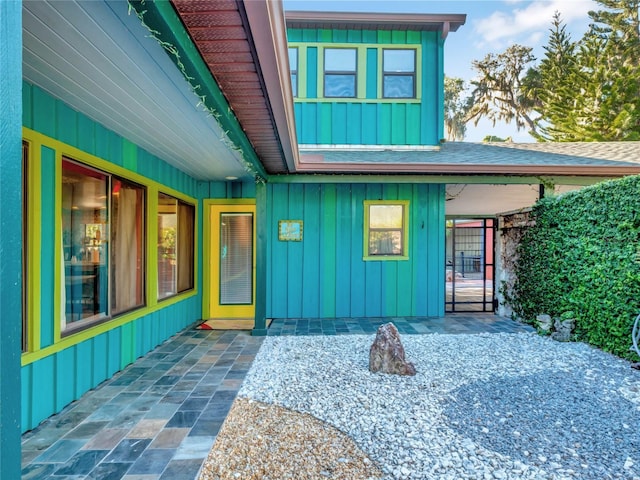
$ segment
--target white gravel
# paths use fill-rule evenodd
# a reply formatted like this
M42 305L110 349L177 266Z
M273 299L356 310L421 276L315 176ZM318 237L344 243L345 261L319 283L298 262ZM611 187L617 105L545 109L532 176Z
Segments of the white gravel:
M368 352L374 335L289 337L266 337L240 391L240 396L311 414L343 431L392 479L640 479L640 373L627 362L580 343L561 343L530 333L515 334L443 335L403 335L402 340L409 360L415 364L417 373L415 377L402 377L368 372Z

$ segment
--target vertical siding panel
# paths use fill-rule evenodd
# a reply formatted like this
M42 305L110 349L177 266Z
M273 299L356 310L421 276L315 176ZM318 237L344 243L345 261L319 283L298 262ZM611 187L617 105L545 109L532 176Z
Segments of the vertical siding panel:
M351 268L351 236L352 232L351 225L351 189L349 184L339 185L337 191L336 218L337 227L336 230L337 241L336 250L336 317L349 317L351 313L351 287L352 279L350 270Z
M34 419L33 410L33 403L36 396L33 391L33 364L29 364L21 368L21 424L23 432L34 428L37 423Z
M421 143L425 145L435 145L439 139L437 134L438 130L437 122L439 117L438 112L439 105L438 104L439 97L436 76L432 71L428 69L428 73L422 76L421 129ZM438 59L437 52L438 48L436 38L437 32L422 32L422 50L423 54L422 63L423 66L437 65Z
M348 128L346 142L348 144L362 144L362 109L364 104L360 103L350 103L346 105L346 120Z
M301 29L288 29L287 32L287 37L289 42L298 42L302 40L302 36Z
M41 348L52 345L54 341L54 324L56 316L54 310L54 288L55 284L54 255L54 238L56 212L55 211L55 193L56 189L55 180L55 172L56 166L55 151L46 147L42 147L41 152L41 203L40 207L41 217L41 252L40 301L41 321L40 330L40 344Z
M295 242L291 241L286 243L288 244L287 261L290 266L296 265L298 268L289 268L287 274L291 276L292 270L296 270L295 278L288 282L287 314L291 317L302 317L302 306L304 273L300 267L303 263L303 251L302 242ZM289 186L289 215L288 219L295 220L302 220L304 216L303 201L304 203L304 185L300 184L293 184ZM303 225L303 242L304 240L304 223Z
M391 143L394 145L402 145L406 143L406 104L394 104L391 105Z
M33 382L30 389L33 396L31 402L33 415L32 426L36 425L42 420L52 415L55 411L55 404L54 400L55 390L55 379L56 375L53 356L49 356L33 364Z
M33 89L33 129L38 131L43 134L52 137L56 137L57 130L56 119L56 111L57 103L55 99L38 87L34 86Z
M367 51L366 90L366 99L376 99L378 95L378 48L368 48Z
M391 40L391 31L387 30L378 30L377 33L378 43L392 43Z
M336 271L336 225L335 221L336 209L336 185L332 184L323 185L322 206L321 240L322 250L321 249L322 277L320 286L321 298L321 316L327 318L335 317L336 308L335 295Z
M96 123L84 115L80 114L78 116L77 128L78 130L78 148L92 155L96 155L95 144L96 146L96 137L95 133Z
M387 316L395 316L397 311L397 298L398 276L398 265L399 261L381 261L382 273L382 302L382 315ZM398 200L398 185L392 184L384 184L382 197L386 200Z
M320 262L318 253L320 249L320 215L321 189L320 185L314 184L310 184L305 186L304 197L303 254L303 276L302 281L303 289L302 293L303 295L302 316L305 318L320 317L320 301L319 297L320 273Z
M328 144L336 143L332 135L333 129L332 121L333 117L332 111L334 107L334 104L326 103L318 104L317 134L315 138L315 143Z
M55 359L55 367L57 372L67 372L56 374L55 399L55 405L56 411L59 411L78 397L74 396L75 392L74 384L75 376L74 374L78 367L76 362L74 349L70 348L52 355Z
M58 101L56 104L56 120L58 127L58 139L63 142L76 147L78 146L77 127L77 113L65 104Z
M119 166L123 166L123 138L111 131L108 131L109 151L109 156L108 158L110 162Z
M107 377L111 376L120 370L121 358L121 352L120 329L114 329L106 332L107 340L107 355L106 359L107 365Z
M410 44L419 44L421 41L421 32L419 31L407 31L406 34L406 42Z
M92 376L93 372L94 353L92 346L92 340L87 340L71 348L75 351L75 358L77 366L75 384L76 391L75 394L78 399L82 394L95 386Z
M315 144L319 143L318 138L320 126L319 111L321 105L317 104L308 104L304 106L305 114L303 117L304 121L302 142L306 144Z
M408 251L409 261L393 262L397 264L397 290L396 294L397 300L397 308L396 315L401 316L413 316L411 298L417 294L408 295L407 292L414 292L414 285L412 281L414 265L415 260L413 256L412 248L417 238L420 228L420 223L419 219L416 215L416 198L414 194L413 186L409 184L401 184L398 188L398 199L406 200L410 200L409 209L409 234Z
M333 34L331 41L335 42L336 43L347 43L348 41L348 35L346 30L342 30L336 29L331 31Z
M94 382L97 385L109 377L107 366L108 362L107 339L107 334L103 333L93 339L93 348L95 361L93 363L93 370L92 374Z
M377 31L373 30L363 30L362 33L362 42L365 43L372 44L377 43L378 39Z
M275 232L271 235L272 251L272 263L271 276L272 296L273 302L272 306L273 316L277 318L287 318L287 302L288 282L295 282L295 276L298 270L294 268L289 269L286 263L288 256L288 242L278 240L278 221L288 219L288 204L289 200L288 191L288 184L273 185L273 219L272 224ZM292 273L291 277L288 273Z
M380 143L375 126L377 124L378 112L378 105L371 103L362 105L362 119L361 123L362 133L362 143L367 145Z
M443 253L439 250L443 250L444 238L444 216L442 213L444 210L444 203L441 199L442 195L441 185L435 184L429 186L428 223L432 232L431 240L426 244L427 252L427 268L430 273L427 280L427 294L428 298L432 299L427 314L430 316L440 316L444 315L444 280L443 276L444 266L444 262Z
M429 221L428 210L430 201L429 194L429 185L425 184L414 185L415 195L414 205L416 224L419 224L419 230L414 230L414 242L410 246L414 266L413 273L413 280L414 288L412 298L412 311L415 316L423 316L428 314L427 304L432 301L428 295L428 285L430 273L430 269L428 264L427 247L430 241L435 240Z
M398 44L406 44L406 32L404 31L397 31L393 30L391 36L391 43Z
M391 108L391 104L377 104L378 116L378 144L384 145L388 145L392 144L391 136L392 128Z
M333 31L329 29L323 29L318 31L317 41L320 42L329 42L336 41L333 36Z
M349 213L351 218L350 229L352 231L351 240L351 282L350 286L351 312L351 316L358 317L365 316L366 293L365 288L365 263L363 260L363 240L364 236L363 221L363 203L365 196L365 185L361 184L353 184L351 187L350 209Z
M304 121L303 110L303 104L295 101L294 106L294 117L296 120L295 124L296 136L298 139L302 139L302 125Z
M330 123L328 125L331 131L331 139L330 143L335 144L347 144L347 131L348 127L346 115L347 109L345 103L337 103L332 105L332 113ZM323 127L327 126L323 121ZM329 142L321 142L325 144Z
M265 312L266 318L274 318L273 301L272 295L275 290L275 285L272 277L273 265L277 261L274 257L273 248L277 241L277 221L273 215L274 193L274 185L267 182L266 187L266 206L265 210L266 238L265 242L266 246L266 258L264 267L266 270L266 291L265 296L266 310Z
M313 99L318 98L318 82L321 78L318 71L318 47L309 47L307 50L307 98Z
M365 315L369 317L377 317L382 315L382 287L383 283L381 261L367 261L365 264L365 292L366 296L365 305ZM367 184L365 198L366 199L374 200L383 198L383 193L381 185L377 184Z
M23 81L22 100L22 118L23 126L33 129L33 106L32 101L33 89L32 85L28 83Z
M120 329L121 355L119 369L120 370L124 368L134 360L135 336L135 332L131 323L123 325ZM163 313L166 310L162 310Z
M137 157L138 147L133 143L127 140L123 140L122 148L123 154L122 165L129 170L135 172L137 171Z
M421 108L419 104L406 104L406 144L411 145L419 145L420 143L421 122L420 111Z
M95 124L95 155L103 159L109 159L110 147L109 140L109 132L106 128L99 124Z
M347 30L347 42L352 43L361 43L362 41L362 31L360 30Z

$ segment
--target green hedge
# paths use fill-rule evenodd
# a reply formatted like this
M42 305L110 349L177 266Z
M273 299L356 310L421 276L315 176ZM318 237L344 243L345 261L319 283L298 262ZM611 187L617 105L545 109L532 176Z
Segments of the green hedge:
M544 313L556 317L573 310L576 320L577 338L624 358L637 359L637 355L630 350L633 321L640 311L640 175L602 183L560 196L543 199L534 206L531 217L536 223L526 231L518 248L518 259L515 266L516 279L513 290L507 299L518 317L530 323L534 323L536 315Z

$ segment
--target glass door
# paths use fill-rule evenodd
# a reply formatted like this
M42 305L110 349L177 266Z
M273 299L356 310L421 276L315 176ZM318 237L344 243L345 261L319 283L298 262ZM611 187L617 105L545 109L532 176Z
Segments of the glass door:
M446 312L494 312L494 239L495 219L448 219L446 227L446 264L445 268L446 290Z
M210 312L212 318L253 318L255 313L255 205L213 205L211 209L210 228L211 247L210 262L211 271Z

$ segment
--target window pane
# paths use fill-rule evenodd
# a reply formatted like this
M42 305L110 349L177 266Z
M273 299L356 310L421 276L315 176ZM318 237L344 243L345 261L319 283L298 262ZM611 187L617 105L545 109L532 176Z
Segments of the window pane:
M289 62L290 70L293 71L297 71L298 69L298 65L297 67L298 61L297 59L298 55L298 49L296 48L289 48L288 50Z
M195 206L178 201L178 232L177 253L178 261L177 284L177 291L182 292L194 288L194 237L195 215Z
M297 97L298 95L297 80L297 74L295 73L291 73L291 77L292 93L294 97Z
M412 73L415 72L415 50L383 50L383 65L385 73L394 72L408 72Z
M324 94L325 97L355 97L356 85L356 80L355 75L346 75L329 74L325 75Z
M387 228L385 229L394 228L403 228L403 205L370 205L370 214L369 218L370 222L370 228L374 229Z
M115 177L112 180L112 213L111 252L112 282L111 286L112 298L112 313L117 314L144 305L144 248L145 242L144 227L145 191L143 187Z
M356 49L339 49L327 48L324 50L325 56L325 61L324 68L325 72L356 72Z
M385 75L384 77L383 90L384 88L383 95L386 98L412 98L415 96L414 89L414 77L407 75Z
M88 323L84 320L95 320L108 316L108 254L109 234L108 189L109 179L107 175L64 159L62 165L62 240L64 256L64 291L65 319L66 325Z
M369 237L369 255L402 255L402 235L401 231L378 231L370 230Z
M220 218L220 305L239 304L252 304L253 268L253 215L244 213L240 214L232 213L227 214L223 213Z
M173 295L177 293L176 286L177 275L176 270L177 258L176 251L177 229L177 200L170 196L160 193L158 196L158 298L164 298Z

